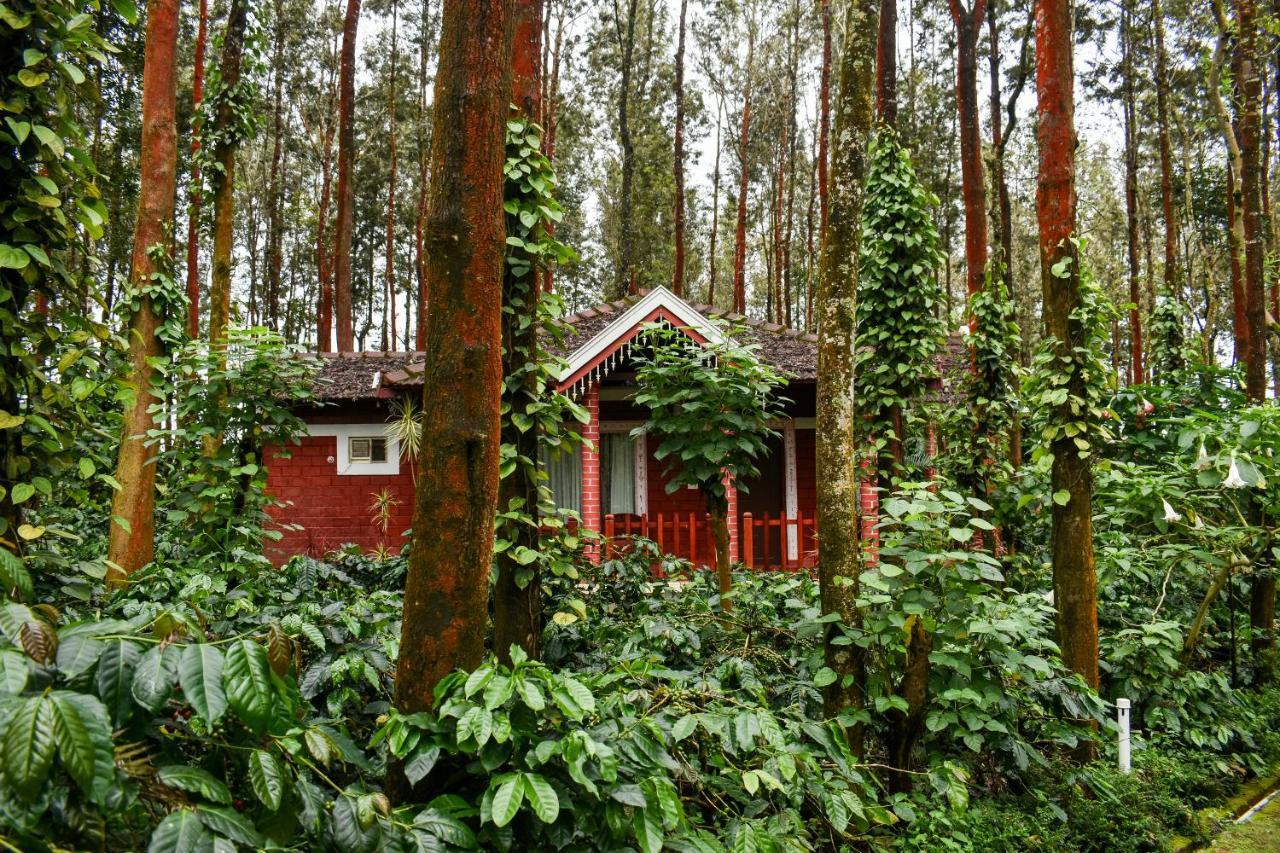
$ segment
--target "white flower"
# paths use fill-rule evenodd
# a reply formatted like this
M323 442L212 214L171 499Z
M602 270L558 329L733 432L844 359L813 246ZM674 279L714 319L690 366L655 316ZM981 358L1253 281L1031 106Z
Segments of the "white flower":
M968 323L963 323L957 331L959 335L963 336L967 336L972 332Z
M1255 488L1262 490L1264 490L1268 487L1265 479L1266 478L1260 475L1255 483Z
M1232 455L1228 474L1223 483L1224 487L1233 489L1246 487L1247 483L1242 478L1234 454Z
M1201 517L1197 515L1194 520L1194 527L1197 529L1203 529L1205 526Z
M1164 518L1166 522L1177 522L1182 520L1182 515L1178 513L1166 499L1162 498L1164 513Z
M1199 453L1194 467L1198 470L1203 470L1209 467L1211 463L1204 443L1202 439L1199 448Z

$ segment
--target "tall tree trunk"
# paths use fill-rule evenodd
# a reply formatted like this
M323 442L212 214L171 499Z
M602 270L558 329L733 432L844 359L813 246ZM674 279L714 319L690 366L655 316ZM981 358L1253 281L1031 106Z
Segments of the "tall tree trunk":
M896 67L897 0L881 0L879 14L876 62L876 116L886 127L895 128L897 118Z
M985 181L982 157L977 89L977 41L984 15L987 0L977 0L972 10L964 9L962 0L947 0L955 27L957 42L957 59L956 84L965 231L966 289L969 298L983 289L988 257L988 231Z
M432 29L430 13L431 0L421 0L418 69L418 97L416 121L416 140L418 152L418 169L416 191L414 235L414 269L416 284L416 316L415 349L420 352L425 350L428 302L425 263L425 222L427 207L430 157L428 142L429 105L428 84L428 71ZM406 328L409 321L406 312Z
M354 348L354 319L352 299L352 253L354 189L354 112L357 32L361 0L347 0L343 28L339 80L337 203L334 240L334 286L338 352L351 352Z
M1265 252L1265 226L1262 215L1261 144L1262 62L1255 0L1235 0L1237 43L1235 70L1240 94L1239 147L1241 158L1240 182L1244 239L1244 275L1246 322L1249 356L1246 366L1246 396L1252 406L1265 404L1267 371ZM1255 575L1252 583L1250 608L1251 648L1258 666L1255 682L1269 681L1270 662L1266 659L1275 648L1274 632L1276 585L1275 577ZM1264 507L1255 499L1253 509L1254 523L1265 527Z
M872 94L879 0L853 0L846 5L846 43L841 62L831 189L830 219L823 243L817 302L818 342L816 464L824 474L817 483L817 528L822 547L819 554L819 577L822 609L852 628L861 623L857 601L860 571L858 446L853 367L856 297L867 147L873 124ZM828 717L862 708L864 698L865 659L859 646L835 644L843 635L836 624L828 624L824 659L837 678L825 691L824 704ZM859 725L849 732L851 746L858 755L862 750L862 729Z
M638 11L638 0L626 0L625 22L616 0L613 4L615 31L622 57L617 114L619 141L621 152L621 183L619 203L619 239L617 295L629 294L636 281L633 224L633 188L635 164L634 145L631 131L629 109L633 70L636 22Z
M1245 263L1245 243L1241 178L1243 170L1243 157L1232 117L1223 97L1221 71L1228 59L1232 29L1226 15L1223 0L1214 0L1213 9L1218 31L1214 55L1208 66L1207 89L1228 153L1227 210L1229 224L1228 243L1230 257L1229 266L1233 299L1233 332L1236 362L1248 364L1250 358L1250 337L1247 332L1248 322L1244 267Z
M735 234L733 293L732 310L741 313L746 312L745 268L747 236L746 232L747 214L747 197L749 186L749 133L750 129L755 28L753 21L748 40L742 111L741 115L739 147L739 180Z
M216 346L225 339L230 314L236 153L239 146L239 135L235 129L236 119L233 93L239 85L248 15L247 0L232 0L224 35L221 62L222 97L215 118L215 137L214 158L219 166L218 174L214 176L214 217L212 267L208 329L210 342Z
M1129 310L1130 336L1130 384L1144 383L1143 340L1140 313L1141 296L1140 291L1139 247L1137 202L1138 152L1136 101L1134 89L1132 54L1132 10L1127 2L1121 11L1120 28L1122 91L1125 143L1125 199L1129 296L1132 306Z
M388 338L390 342L389 350L396 351L397 321L395 299L396 285L394 247L395 243L397 163L396 132L396 80L398 53L397 44L398 3L392 2L392 25L390 70L388 104L389 157L388 200L386 227L385 266L385 299L389 316L390 329Z
M274 0L273 77L273 143L269 182L267 252L267 282L264 310L267 326L275 331L279 329L281 285L281 273L283 266L283 195L282 166L284 158L284 136L285 132L283 90L285 71L284 49L286 32L282 0Z
M798 106L798 87L800 47L800 14L799 1L795 0L791 15L792 28L788 64L788 82L789 86L787 118L786 157L785 171L791 176L787 186L786 208L782 258L783 292L783 311L779 322L788 327L793 326L793 287L792 254L794 234L794 218L796 183L796 152L798 132L797 112Z
M709 241L707 303L711 305L715 304L716 269L717 265L717 248L720 185L721 177L720 163L722 147L721 142L721 132L724 109L723 98L719 98L717 112L716 137L712 183L713 183L712 218Z
M820 5L822 28L822 51L819 82L818 105L819 120L818 137L818 154L819 230L820 242L825 245L825 236L829 218L829 195L830 185L829 176L830 108L830 88L832 57L832 29L830 0L820 0Z
M507 525L503 536L515 539L515 544L496 557L497 576L493 591L494 650L501 661L509 663L511 646L520 646L532 660L539 658L543 626L541 579L537 563L524 567L512 555L522 546L536 551L539 547L538 525L539 485L536 469L517 460L516 467L501 478L497 505L504 513L516 501L522 513L533 516L533 522ZM503 351L504 399L508 413L502 428L502 443L514 448L518 460L538 460L539 445L537 428L519 429L510 421L521 420L536 424L541 403L536 376L525 369L537 348L537 258L527 258L535 271L528 276L514 276L507 267L504 277ZM521 114L532 119L541 113L541 69L543 0L513 0L512 11L515 20L512 50L513 102ZM510 377L523 371L521 386L512 388ZM532 575L522 587L518 581L519 574L532 570Z
M139 157L140 187L132 256L131 282L134 288L146 287L154 272L167 272L163 258L170 255L170 232L173 225L176 181L176 54L179 0L153 0L148 4L143 79L142 127ZM142 295L129 323L129 372L127 382L131 395L125 407L116 474L121 486L113 496L108 548L109 584L122 584L128 575L152 561L154 550L155 458L158 448L145 440L156 421L150 407L163 401L153 393L154 361L164 354L164 345L157 331L164 320L150 296Z
M1039 159L1039 173L1036 200L1046 336L1053 340L1063 362L1070 361L1069 354L1086 345L1088 330L1083 327L1076 312L1082 301L1078 251L1074 242L1076 225L1074 87L1070 0L1038 0L1036 11L1036 68ZM1063 663L1096 690L1099 680L1095 563L1092 530L1092 475L1090 459L1081 455L1071 436L1063 433L1051 442L1053 491L1068 494L1065 504L1054 503L1052 514L1052 560L1055 604L1058 614L1058 639ZM1086 376L1077 366L1069 379L1068 392L1077 399L1084 399ZM1055 415L1064 420L1079 420L1067 403ZM1080 749L1081 759L1093 754L1091 741ZM1054 267L1063 264L1063 274L1054 275Z
M199 337L199 319L200 284L198 259L199 251L199 226L203 181L199 155L203 120L201 119L193 129L190 147L191 167L186 255L186 289L188 301L187 334L193 340ZM207 41L208 15L208 0L199 0L197 30L195 46L192 84L193 114L199 118L202 109ZM121 147L117 145L117 157Z
M675 66L675 99L676 107L674 137L674 169L675 191L673 225L675 245L675 253L673 269L673 290L676 295L683 297L685 290L685 201L684 124L685 115L684 94L684 63L687 7L688 0L681 0Z
M445 0L435 89L426 254L430 305L422 399L422 440L395 691L396 706L405 713L430 708L437 681L457 668L472 669L483 659L488 589L498 491L500 436L502 289L505 243L503 176L505 130L511 91L511 14L508 0ZM394 772L388 782L392 799L402 803L409 792L404 779Z
M1164 268L1163 279L1165 290L1173 298L1183 298L1178 283L1177 247L1178 239L1178 222L1174 206L1171 141L1170 136L1169 81L1162 0L1152 0L1153 31L1155 42L1154 56L1157 115L1157 131L1160 156L1162 210L1165 223Z

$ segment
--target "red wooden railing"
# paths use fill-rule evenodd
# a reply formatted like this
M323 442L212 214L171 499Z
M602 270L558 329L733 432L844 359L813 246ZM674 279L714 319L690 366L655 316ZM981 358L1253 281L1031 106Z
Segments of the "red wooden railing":
M647 515L606 515L603 520L603 551L606 559L625 550L630 537L642 537L655 541L663 553L691 561L696 565L708 565L714 562L714 546L706 513L694 512ZM816 563L815 518L802 513L795 517L766 514L756 518L750 512L740 515L738 559L744 566L761 570L791 570L810 567ZM788 536L795 540L796 557L791 555Z

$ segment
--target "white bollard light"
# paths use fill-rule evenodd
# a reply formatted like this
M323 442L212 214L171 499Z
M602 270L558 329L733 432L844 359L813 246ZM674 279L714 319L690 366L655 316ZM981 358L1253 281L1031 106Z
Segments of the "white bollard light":
M1121 773L1130 773L1131 769L1130 752L1130 712L1131 704L1129 699L1120 697L1117 701L1118 743L1118 767Z

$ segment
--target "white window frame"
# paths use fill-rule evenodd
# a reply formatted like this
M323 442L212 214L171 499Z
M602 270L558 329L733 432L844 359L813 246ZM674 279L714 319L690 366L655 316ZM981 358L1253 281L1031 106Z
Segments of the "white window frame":
M308 424L308 434L312 437L336 437L336 454L334 462L338 476L397 476L400 472L400 452L398 440L386 425L381 423L345 423L341 424ZM367 462L353 461L350 456L350 438L380 438L386 440L386 462Z

